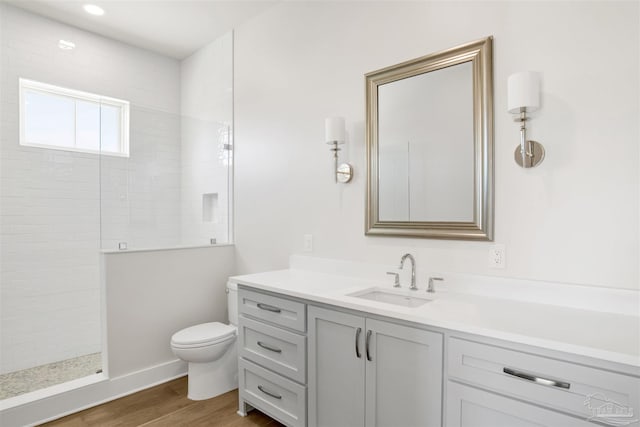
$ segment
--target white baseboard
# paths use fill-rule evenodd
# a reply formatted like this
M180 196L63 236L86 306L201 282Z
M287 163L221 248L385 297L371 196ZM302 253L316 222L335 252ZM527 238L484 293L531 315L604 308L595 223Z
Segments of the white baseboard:
M17 405L0 410L0 425L4 427L14 427L31 426L56 419L136 392L171 380L186 375L187 371L187 364L179 359L114 378L100 381L59 392L61 386L53 386L50 395L46 396L47 392L42 390L32 393L34 400L26 401L29 395L22 395Z

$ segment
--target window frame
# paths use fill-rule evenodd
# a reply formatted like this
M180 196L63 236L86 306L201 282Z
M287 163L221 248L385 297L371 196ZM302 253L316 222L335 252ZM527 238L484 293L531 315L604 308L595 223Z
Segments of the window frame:
M130 102L124 100L67 88L23 78L19 78L19 145L23 146L102 155L121 157L130 157L129 144L129 140ZM118 152L114 152L81 148L76 147L77 139L77 126L74 127L74 147L38 143L27 141L26 137L25 118L25 92L32 91L40 93L74 100L74 123L77 123L77 101L87 101L119 108L120 110L120 146Z

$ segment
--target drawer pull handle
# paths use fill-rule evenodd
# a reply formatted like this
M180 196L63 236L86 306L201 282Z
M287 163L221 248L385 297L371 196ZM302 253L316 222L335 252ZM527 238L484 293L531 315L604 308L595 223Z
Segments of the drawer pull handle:
M507 374L543 385L556 387L564 389L570 389L570 383L557 380L548 379L539 377L525 372L519 371L505 367L502 371Z
M283 350L273 347L272 347L258 340L257 345L267 350L277 353L281 353L282 351Z
M282 399L282 396L275 393L269 391L265 389L262 385L258 385L258 389L263 393L276 399Z
M370 339L372 334L372 330L368 330L366 336L366 358L368 361L372 361L372 359L370 355Z
M280 308L265 304L261 303L257 303L257 307L260 309L276 313L280 313L281 311L281 309Z
M362 330L359 326L356 330L355 339L355 353L357 358L361 358L361 355L359 349L359 338L362 331Z

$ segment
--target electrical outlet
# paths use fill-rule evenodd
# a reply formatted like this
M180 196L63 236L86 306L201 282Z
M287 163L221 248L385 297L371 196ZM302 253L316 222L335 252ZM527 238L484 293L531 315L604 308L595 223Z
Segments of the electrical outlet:
M489 249L489 267L497 269L504 269L506 265L506 260L505 245L501 244L493 244Z
M313 236L310 234L306 234L302 237L304 238L303 245L303 251L306 252L312 252L313 250Z

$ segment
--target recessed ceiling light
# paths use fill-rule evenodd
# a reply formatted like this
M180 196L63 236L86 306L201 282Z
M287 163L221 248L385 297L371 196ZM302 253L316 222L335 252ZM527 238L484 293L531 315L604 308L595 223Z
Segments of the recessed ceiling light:
M90 4L85 4L83 7L86 12L92 15L99 16L101 16L105 14L104 9L96 5Z
M71 42L72 41L62 40L63 39L59 40L58 47L63 50L71 50L75 48L75 43Z

